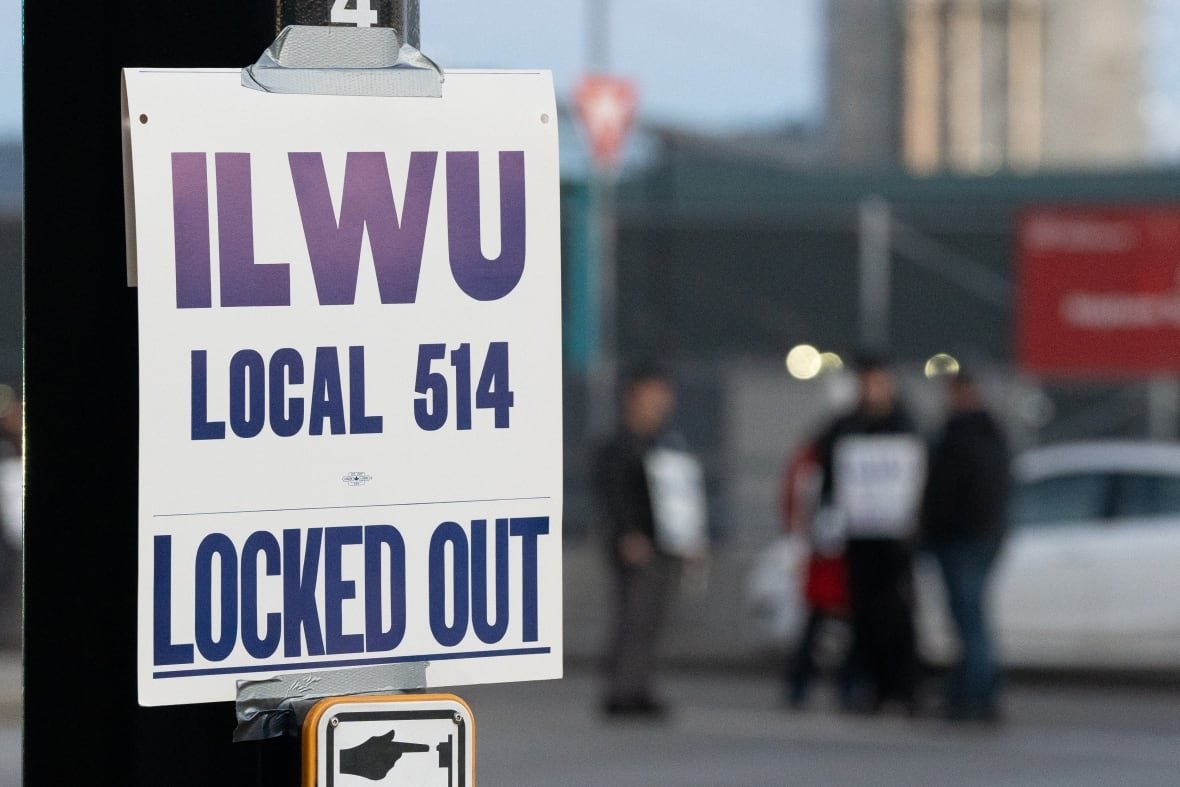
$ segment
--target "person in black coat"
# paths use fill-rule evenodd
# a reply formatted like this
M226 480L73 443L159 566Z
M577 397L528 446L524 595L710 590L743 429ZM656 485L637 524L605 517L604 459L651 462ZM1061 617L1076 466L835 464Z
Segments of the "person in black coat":
M856 361L860 397L856 409L835 420L821 437L816 448L823 472L820 506L841 520L847 537L845 549L853 638L846 671L853 678L846 704L853 710L872 712L893 701L912 713L916 707L917 662L913 610L912 544L923 481L925 448L898 396L896 379L882 357L863 353Z
M923 541L937 559L945 583L951 616L962 646L962 656L948 686L945 711L950 719L989 720L996 719L999 674L986 612L986 588L1006 530L1010 489L1010 457L1003 431L984 407L977 385L968 375L960 373L949 380L950 412L942 434L931 453L921 521Z
M620 425L615 435L599 447L594 465L594 487L617 591L616 605L606 664L606 685L602 711L611 716L660 716L665 706L653 695L652 684L656 663L657 646L670 590L678 574L679 561L662 549L656 534L656 524L646 462L649 453L671 438L666 429L676 401L671 379L661 368L641 367L631 372L624 384Z

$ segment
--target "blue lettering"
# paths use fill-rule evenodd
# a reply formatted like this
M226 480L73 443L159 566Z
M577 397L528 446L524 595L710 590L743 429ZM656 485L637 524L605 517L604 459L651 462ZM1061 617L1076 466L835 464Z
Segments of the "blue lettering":
M193 644L176 644L172 642L171 631L171 536L158 535L153 538L154 553L153 564L153 660L156 665L191 664L193 660Z
M230 422L232 431L239 437L250 438L258 435L265 424L265 410L264 363L261 355L254 350L244 349L233 354L230 364Z
M417 294L439 153L434 151L411 151L401 211L394 198L385 154L373 151L348 152L337 212L320 152L288 152L287 156L318 303L326 305L354 304L363 238L368 236L381 304L415 303ZM446 151L447 249L453 281L467 296L476 301L495 301L512 293L523 276L527 246L526 162L524 150L497 151L500 187L498 198L500 253L494 260L483 256L478 151ZM291 306L291 270L288 262L259 263L255 257L251 153L214 152L220 307ZM171 154L176 304L181 309L212 307L208 153L194 151Z
M288 153L289 164L320 304L350 304L354 302L362 240L367 231L382 303L413 303L416 296L437 157L437 152L411 152L406 192L400 219L393 197L385 154L377 152L348 152L338 220L337 220L321 153Z
M351 434L367 434L382 433L383 421L382 416L371 416L365 414L365 381L364 346L350 346L349 351L349 365L350 383L349 387L350 401L349 411L350 419L350 426L349 430Z
M235 647L237 638L237 584L238 572L236 551L232 542L225 534L211 533L203 539L197 550L195 564L195 636L197 647L203 658L212 661L221 661L228 657ZM212 615L213 575L213 557L218 558L220 580L219 595L220 636L214 636Z
M276 576L280 573L280 546L274 535L266 531L256 531L247 538L241 554L241 635L243 644L249 655L255 658L267 658L276 652L281 634L281 616L277 611L266 614L265 634L260 637L258 631L258 556L265 557L265 575Z
M285 388L287 384L295 385L302 384L304 379L304 365L301 355L293 348L281 348L272 355L269 368L270 386L270 423L275 434L280 437L289 437L295 435L302 428L304 420L304 402L302 398L286 398Z
M466 636L469 617L469 559L466 535L462 527L454 522L444 522L438 526L432 536L429 551L429 614L431 630L436 641L447 648L456 645ZM451 547L450 574L452 581L452 595L451 624L447 623L447 595L448 563L446 553L448 543Z
M342 546L350 544L361 544L363 539L362 527L357 526L327 528L325 536L325 613L326 647L329 654L364 652L364 635L359 633L343 634L343 601L356 597L355 582L342 579Z
M345 432L345 418L338 357L335 347L317 347L312 388L312 396L310 418L310 435L323 435L323 420L330 420L331 434L341 434Z
M317 603L315 595L320 557L320 549L323 533L323 528L308 528L306 554L301 551L301 531L297 529L283 530L284 641L284 656L295 657L302 655L303 632L307 639L307 650L309 655L324 655L324 646Z
M513 517L511 521L511 536L521 537L522 559L522 612L523 640L527 642L538 641L538 536L549 533L549 517Z
M521 279L526 259L526 220L525 163L523 151L499 151L500 196L500 256L494 260L487 259L482 252L479 182L479 155L473 151L447 152L446 159L448 233L450 262L453 278L461 290L474 300L485 301L498 300L510 293Z
M301 396L288 396L289 387L304 384L305 363L299 351L288 347L275 350L267 363L257 350L246 348L233 353L229 365L229 422L233 435L247 439L258 436L268 424L277 437L292 437L307 426L309 435L322 435L327 421L329 434L374 434L383 432L383 416L366 412L365 348L359 344L348 347L349 398L344 399L338 350L334 347L317 347L308 402ZM210 420L208 413L208 359L206 350L193 350L191 354L191 440L225 439L226 422Z
M495 586L494 595L496 612L494 625L489 619L488 598L488 554L487 521L482 519L472 520L471 553L472 585L472 626L480 640L489 644L498 642L505 636L509 623L508 600L508 553L509 519L500 518L495 521Z
M207 351L194 349L191 353L191 440L225 439L225 423L221 421L210 422L208 418L207 385Z
M407 547L401 531L389 524L284 529L281 535L262 530L246 534L240 552L228 534L208 533L195 548L192 594L194 614L191 636L173 642L172 601L172 536L158 535L153 540L153 661L159 666L224 661L236 652L239 636L245 653L257 661L276 657L282 644L282 658L395 651L407 633ZM514 576L520 579L519 631L523 643L539 639L539 538L549 533L549 517L504 517L470 520L470 531L454 521L441 522L431 535L426 557L428 622L435 641L444 648L462 644L470 632L487 645L504 641L517 618L510 589ZM281 602L264 602L269 587L276 592L281 581ZM322 601L317 595L321 568L323 573ZM514 554L520 554L519 574L515 574ZM514 538L520 541L520 553L515 553ZM351 610L364 613L361 621Z
M390 651L397 647L404 637L406 626L406 560L404 539L398 530L388 525L372 525L365 527L365 617L366 624L365 647L367 652ZM382 629L383 612L382 589L387 589L390 612L390 625L388 629ZM390 572L389 583L385 584L382 569L382 551L388 551L390 558Z
M290 306L290 271L287 263L257 264L254 257L254 248L250 153L215 153L221 299L221 306Z

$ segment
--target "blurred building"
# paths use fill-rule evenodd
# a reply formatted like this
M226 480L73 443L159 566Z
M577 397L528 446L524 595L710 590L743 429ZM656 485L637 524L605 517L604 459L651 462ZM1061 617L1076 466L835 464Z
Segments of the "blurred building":
M903 155L906 166L917 173L948 169L966 172L985 172L1007 167L1018 169L1114 166L1141 163L1147 154L1147 138L1143 115L1145 32L1145 0L906 0L903 9Z
M1144 108L1157 47L1168 42L1148 36L1150 19L1167 19L1157 0L827 0L827 112L822 137L828 161L843 168L906 168L921 175L942 170L981 174L1007 168L1019 170L1117 167L1142 163L1149 155L1149 136Z
M826 61L827 109L822 131L823 147L828 160L843 167L879 169L895 168L899 162L902 138L901 114L903 105L902 52L905 36L898 0L827 0L827 54Z

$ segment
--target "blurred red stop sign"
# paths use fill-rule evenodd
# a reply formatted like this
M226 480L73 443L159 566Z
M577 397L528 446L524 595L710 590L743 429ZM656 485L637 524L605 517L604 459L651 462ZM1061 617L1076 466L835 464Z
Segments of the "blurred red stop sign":
M608 75L588 74L581 79L574 91L574 103L578 116L588 133L595 162L601 167L608 168L617 164L623 144L633 122L636 104L636 93L633 84L627 79Z

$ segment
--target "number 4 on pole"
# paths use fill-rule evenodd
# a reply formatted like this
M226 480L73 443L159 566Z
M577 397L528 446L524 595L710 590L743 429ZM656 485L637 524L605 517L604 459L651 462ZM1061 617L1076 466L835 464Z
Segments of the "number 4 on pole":
M372 0L335 0L330 13L330 21L334 24L353 24L359 27L369 27L379 25L378 11L372 7ZM353 7L349 8L350 3Z

